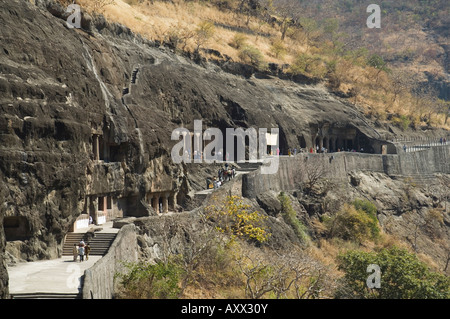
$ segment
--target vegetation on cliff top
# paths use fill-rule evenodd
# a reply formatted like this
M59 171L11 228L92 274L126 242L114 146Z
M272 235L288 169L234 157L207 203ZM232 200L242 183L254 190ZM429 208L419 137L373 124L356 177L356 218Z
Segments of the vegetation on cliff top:
M367 14L364 4L354 0L340 1L247 0L205 1L145 1L131 0L97 1L79 0L80 4L89 10L103 13L109 20L120 23L150 39L163 42L183 52L197 52L207 59L229 60L250 64L260 69L266 68L269 62L288 67L282 70L291 74L299 74L323 81L331 90L345 96L368 116L376 120L390 122L402 129L427 127L431 126L449 128L450 103L438 98L438 92L428 81L437 81L445 79L445 51L441 45L445 35L448 18L445 1L382 1L382 29L369 29L366 25Z

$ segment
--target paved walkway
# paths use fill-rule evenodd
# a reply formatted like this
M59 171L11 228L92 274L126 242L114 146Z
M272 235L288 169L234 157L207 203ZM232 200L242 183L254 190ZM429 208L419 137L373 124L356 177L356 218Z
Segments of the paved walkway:
M81 287L81 282L80 280L83 275L85 270L93 266L102 256L91 256L88 261L80 262L74 262L72 256L65 256L65 257L53 260L20 263L8 268L9 282L9 291L10 295L21 294L33 294L37 293L60 294L78 294Z
M84 274L85 270L93 266L102 256L90 256L88 261L79 262L79 258L75 263L72 256L64 256L60 259L18 263L7 267L9 278L9 291L10 295L21 294L34 294L38 293L51 294L78 294L81 287L81 278ZM104 228L99 232L116 232L119 230L112 227L112 223L107 223L98 227Z

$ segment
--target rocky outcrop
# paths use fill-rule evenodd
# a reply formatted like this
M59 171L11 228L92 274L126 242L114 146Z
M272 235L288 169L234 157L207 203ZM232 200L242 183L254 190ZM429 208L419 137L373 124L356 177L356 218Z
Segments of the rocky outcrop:
M60 256L65 235L78 217L100 197L112 195L117 198L119 208L124 215L146 216L152 214L152 208L144 202L148 193L169 191L176 195L177 204L181 206L198 183L191 178L189 166L174 163L171 159L171 150L176 141L171 140L172 130L183 126L192 131L194 120L203 120L203 127L227 128L232 127L279 128L280 149L285 153L289 147L312 147L316 138L329 132L340 135L341 144L350 130L355 142L373 149L389 132L383 128L377 128L353 106L331 94L318 84L309 85L275 77L271 74L255 74L253 69L240 70L239 65L227 63L218 64L199 59L195 60L175 54L169 49L142 38L121 25L106 22L104 18L82 14L82 29L68 29L64 9L50 0L36 0L35 5L25 0L0 1L0 19L2 23L0 34L0 164L1 219L5 227L0 227L0 296L4 296L7 279L4 264L5 239L10 250L6 255L25 260L49 259ZM338 139L326 142L338 147Z

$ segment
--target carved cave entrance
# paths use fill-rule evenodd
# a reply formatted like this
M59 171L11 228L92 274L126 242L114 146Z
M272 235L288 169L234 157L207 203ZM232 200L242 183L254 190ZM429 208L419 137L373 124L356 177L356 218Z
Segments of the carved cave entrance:
M30 237L30 230L29 223L27 218L23 216L6 216L3 220L3 224L5 235L6 241L25 240Z

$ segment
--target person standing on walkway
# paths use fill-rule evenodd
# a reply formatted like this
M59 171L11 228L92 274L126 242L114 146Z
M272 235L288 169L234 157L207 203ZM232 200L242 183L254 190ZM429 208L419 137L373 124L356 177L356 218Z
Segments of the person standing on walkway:
M83 246L80 246L78 249L78 253L80 257L80 262L83 262L84 261L84 257L85 249Z
M77 260L78 256L78 249L76 244L74 244L73 251L73 261L75 262Z
M88 242L85 247L85 251L86 261L88 260L90 251L91 249L89 242Z

